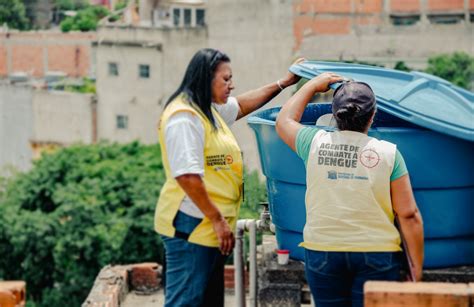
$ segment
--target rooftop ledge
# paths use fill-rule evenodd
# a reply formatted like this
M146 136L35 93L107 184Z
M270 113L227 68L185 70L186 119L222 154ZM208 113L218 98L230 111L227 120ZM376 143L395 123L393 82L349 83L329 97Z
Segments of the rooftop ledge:
M82 307L113 306L120 306L129 292L133 291L138 294L149 295L161 290L161 282L162 270L161 265L154 263L139 263L141 264L122 265L112 266L108 265L101 270L94 283L92 289Z

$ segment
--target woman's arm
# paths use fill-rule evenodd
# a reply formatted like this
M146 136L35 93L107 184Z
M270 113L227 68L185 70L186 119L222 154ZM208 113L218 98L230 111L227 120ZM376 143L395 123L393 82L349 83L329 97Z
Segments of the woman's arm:
M299 123L306 107L316 92L324 92L328 90L330 84L342 81L343 78L333 73L324 73L307 82L300 90L294 94L282 108L277 118L276 125L276 130L281 139L293 150L296 151L295 146L295 142L298 131L304 126Z
M188 196L197 206L202 212L212 223L220 244L221 254L228 255L232 252L235 242L233 232L225 219L219 210L210 199L201 176L197 174L185 174L175 178L180 186Z
M203 181L201 177L204 173L204 128L199 119L191 113L187 112L181 112L171 116L165 128L165 141L171 173L183 190L204 215L211 220L220 243L220 249L223 254L230 254L233 248L234 242L234 238L231 229L216 206L210 200Z
M283 87L283 89L296 83L300 80L300 77L290 72L289 71L285 77L277 81L239 95L236 97L239 105L239 110L237 120L258 109L270 101L281 92ZM300 58L293 63L296 64L304 61L306 59Z
M417 281L421 280L424 256L424 244L423 223L421 215L417 207L413 194L411 185L408 174L407 174L391 182L391 195L393 208L398 217L402 233L403 232L406 244L415 269L416 279Z

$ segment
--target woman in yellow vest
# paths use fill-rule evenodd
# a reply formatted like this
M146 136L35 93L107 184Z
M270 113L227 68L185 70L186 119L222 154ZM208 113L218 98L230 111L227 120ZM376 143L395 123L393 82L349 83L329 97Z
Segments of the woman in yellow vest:
M222 306L224 301L223 269L225 258L231 253L234 246L234 237L233 233L242 197L243 162L240 148L228 126L237 120L264 105L285 88L297 82L300 78L291 73L275 82L235 97L229 96L233 89L232 72L228 56L218 50L210 49L202 49L195 54L188 66L182 83L168 101L159 122L159 139L162 151L162 157L167 179L161 191L155 214L155 229L163 238L166 254L166 273L165 306Z
M327 91L330 84L343 81L340 76L330 73L325 73L307 82L283 107L276 121L277 134L304 160L306 167L306 222L303 233L304 241L301 245L305 248L305 272L316 306L363 306L363 283L368 280L399 280L401 259L400 236L394 224L394 212L398 215L414 265L416 280L421 280L423 257L423 234L422 219L415 202L404 160L394 144L367 136L376 112L376 97L368 84L360 82L344 82L335 90L332 106L332 112L339 130L326 131L317 127L305 127L299 123L305 108L315 93Z

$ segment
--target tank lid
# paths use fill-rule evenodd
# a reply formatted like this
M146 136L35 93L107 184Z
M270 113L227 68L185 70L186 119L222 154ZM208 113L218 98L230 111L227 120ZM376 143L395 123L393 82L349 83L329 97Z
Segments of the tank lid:
M310 79L324 72L330 71L351 79L368 83L372 88L376 96L378 108L402 119L420 126L445 134L474 142L474 93L468 91L454 85L447 81L436 76L420 72L406 72L378 67L356 64L334 62L306 61L291 66L290 71L301 77ZM330 86L335 90L341 83L337 83Z

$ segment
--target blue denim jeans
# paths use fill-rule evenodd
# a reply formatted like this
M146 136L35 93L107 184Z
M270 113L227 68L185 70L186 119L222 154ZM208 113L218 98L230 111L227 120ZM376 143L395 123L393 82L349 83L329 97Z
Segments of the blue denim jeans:
M363 286L366 281L371 280L382 280L395 281L400 280L400 269L401 253L397 252L332 252L316 251L305 249L305 269L306 277L312 293L313 298L317 307L327 307L325 306L338 307L362 307L364 302L363 295Z
M198 218L195 218L178 211L174 221L175 230L180 235L173 238L162 236L165 247L166 266L165 299L165 307L198 306L223 306L224 300L224 290L223 271L225 259L221 254L218 248L211 248L187 242L187 237L202 220Z

